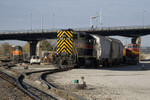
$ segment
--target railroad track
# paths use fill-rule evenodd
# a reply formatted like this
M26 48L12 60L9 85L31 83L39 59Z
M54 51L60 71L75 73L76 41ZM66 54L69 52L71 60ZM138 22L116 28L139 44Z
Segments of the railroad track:
M87 100L83 98L74 94L68 92L64 90L59 89L55 86L47 81L45 80L47 79L45 79L48 74L52 74L55 73L68 70L69 69L62 69L58 70L55 70L55 72L54 71L50 71L42 74L40 77L40 78L52 91L61 96L67 100Z
M16 79L13 77L12 77L5 73L1 71L0 72L1 77L0 75L0 77L7 81L8 82L15 86L17 86Z
M57 99L49 94L46 93L41 90L38 89L24 82L23 81L24 77L25 79L25 74L21 74L19 75L19 73L13 70L12 71L9 67L9 69L5 69L6 72L9 71L10 71L16 74L17 75L12 75L11 73L11 76L4 72L1 71L0 72L1 77L3 74L3 79L4 79L15 86L16 87L17 87L23 92L33 99L36 100L57 100ZM41 71L37 71L36 73L39 72L43 72ZM31 75L31 73L35 73L36 72L30 72ZM25 73L28 74L30 74L29 73ZM17 77L18 74L19 76ZM5 66L4 68L6 68ZM2 70L4 71L4 69Z
M48 88L44 87L46 89L48 90L46 91L50 91L58 95L66 100L66 99L69 100L85 100L85 99L81 97L74 94L68 92L64 90L59 89L50 83L48 83L45 79L45 77L49 74L57 73L58 72L66 71L69 69L54 69L50 70L45 70L37 71L29 72L22 74L21 73L17 79L16 78L12 79L15 80L16 85L20 87L22 91L23 91L31 97L36 100L55 100L59 99L54 97L56 96L52 96L50 93L44 92L42 92L44 91L38 88L34 88L36 87L31 85L32 84L28 84L25 82L23 82L24 79L30 75L36 73L42 73L40 77L40 81L46 85L47 87ZM17 75L20 74L15 71L10 69L6 69L13 72L17 74ZM41 87L43 88L42 86L38 86ZM33 81L34 83L34 80Z
M28 94L33 98L36 100L58 100L56 98L38 89L28 84L23 82L23 79L26 77L22 74L18 77L17 81L20 87Z
M17 82L16 78L13 77L1 71L0 72L0 77L4 80L11 84L15 87L18 87L16 88L23 92L23 95L25 96L24 93L25 94L29 97L24 97L27 98L30 99L28 98L32 99L32 97L23 91L19 86ZM22 95L21 93L20 95ZM20 93L20 92L19 91L19 93ZM18 93L18 95L19 95L19 94Z
M22 79L27 76L31 74L43 72L45 72L41 74L40 78L43 83L47 85L48 89L52 92L53 92L58 95L62 97L66 100L87 100L83 98L74 94L68 92L64 90L58 89L57 87L50 83L46 81L45 77L49 74L57 73L58 72L66 71L69 69L53 69L51 70L47 70L37 71L25 73L25 75L21 75L19 78L21 79L19 79L22 83ZM37 100L39 99L41 98L37 98ZM57 98L52 98L55 99ZM45 98L44 100L46 100Z

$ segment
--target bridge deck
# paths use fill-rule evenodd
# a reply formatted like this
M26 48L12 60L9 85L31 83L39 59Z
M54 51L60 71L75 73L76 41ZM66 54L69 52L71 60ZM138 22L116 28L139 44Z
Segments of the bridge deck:
M106 36L117 36L134 37L138 37L150 34L150 26L136 26L132 27L104 27L100 29L99 27L99 29L91 28L75 29L72 30L75 32L84 32L90 34L96 34ZM57 31L61 29L56 29L54 30L22 30L18 31L20 30L6 31L0 31L0 40L15 40L32 41L36 41L44 39L53 39L57 37Z

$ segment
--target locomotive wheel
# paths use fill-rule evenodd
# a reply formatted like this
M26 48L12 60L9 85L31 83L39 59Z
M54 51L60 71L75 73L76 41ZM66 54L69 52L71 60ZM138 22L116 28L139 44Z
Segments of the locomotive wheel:
M66 68L65 61L64 59L59 59L58 61L58 65L59 69L63 69Z
M73 68L74 66L73 60L70 58L68 61L68 68Z
M104 61L103 65L104 67L108 67L108 62L106 61Z
M59 58L58 63L58 68L62 69L67 68L73 68L73 63L72 59L67 59Z

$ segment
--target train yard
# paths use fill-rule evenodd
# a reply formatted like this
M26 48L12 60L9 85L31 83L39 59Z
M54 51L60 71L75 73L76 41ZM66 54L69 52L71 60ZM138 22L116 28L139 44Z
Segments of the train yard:
M58 1L52 2L54 1L45 2L47 1L29 1L27 0L24 2L13 1L13 3L5 1L1 2L2 8L0 20L1 20L0 39L0 100L150 100L150 48L148 35L150 35L150 28L148 16L150 15L148 2L136 2L128 1L124 2L120 1L113 1L109 0L104 2L99 0L94 1L85 1L77 2L66 0L60 2ZM86 22L90 20L90 25ZM100 10L95 12L96 8Z
M141 84L140 82L143 78L147 86L150 82L148 77L150 74L146 73L149 72L148 64L143 64L139 63L139 44L129 44L125 46L119 40L112 38L101 36L80 33L74 32L74 35L72 30L62 30L57 32L57 46L53 48L53 51L49 54L50 62L46 62L42 63L41 58L35 55L31 55L27 63L24 57L23 59L23 50L21 46L16 46L11 48L10 59L8 60L7 58L3 60L1 58L1 65L0 69L6 74L1 74L6 76L14 82L14 87L19 89L29 97L36 100L124 100L128 99L137 100L147 100L149 91L149 87L145 88ZM142 92L144 93L144 95L140 95ZM132 96L127 96L131 94ZM144 90L147 92L143 92ZM44 58L47 59L47 57Z
M149 86L150 82L149 76L150 76L149 72L150 68L149 69L150 64L146 62L135 65L123 65L115 67L98 69L92 69L84 68L68 70L63 69L63 70L56 69L53 65L28 65L28 69L24 69L23 65L17 64L16 66L9 68L4 67L0 67L0 70L5 73L12 77L17 82L12 85L11 85L10 81L9 83L5 80L11 81L5 77L1 74L0 80L2 84L0 86L2 94L3 100L7 99L10 100L20 100L20 99L24 100L28 99L29 100L35 99L36 100L67 100L65 99L72 100L128 100L126 99L133 100L148 100L150 91L149 92L150 88ZM82 89L83 88L77 88L77 84L82 86L83 82L83 80L86 84L86 88ZM79 81L79 83L74 83L75 79Z
M1 66L3 67L0 68L2 72L1 72L3 76L8 77L6 80L10 79L13 80L14 88L18 87L20 89L25 93L31 98L37 100L67 100L65 99L72 100L85 100L85 99L81 97L71 93L64 90L62 90L53 85L45 80L45 75L48 74L52 74L58 72L67 71L67 69L63 69L63 70L52 68L48 68L49 66L47 68L43 68L41 67L42 65L37 66L33 65L32 67L30 66L28 70L23 68L20 64L16 66L11 68ZM3 63L2 65L4 65ZM18 100L20 100L19 98ZM46 69L48 70L45 70Z

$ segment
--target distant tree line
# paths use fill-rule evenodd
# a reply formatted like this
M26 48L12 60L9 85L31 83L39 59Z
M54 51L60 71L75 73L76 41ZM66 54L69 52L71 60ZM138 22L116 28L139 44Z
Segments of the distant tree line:
M0 55L3 56L9 55L10 51L10 49L11 45L9 43L5 42L4 43L0 45Z

